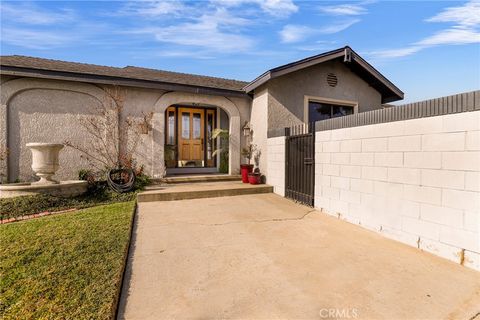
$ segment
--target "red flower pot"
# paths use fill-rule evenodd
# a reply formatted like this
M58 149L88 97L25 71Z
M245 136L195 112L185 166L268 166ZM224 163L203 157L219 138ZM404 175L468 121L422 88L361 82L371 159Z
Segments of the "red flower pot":
M249 182L248 178L248 174L252 172L253 170L253 165L249 164L241 164L241 171L242 181L243 183L247 183Z
M249 173L248 175L248 179L249 183L253 185L260 184L261 182L261 174L259 173Z

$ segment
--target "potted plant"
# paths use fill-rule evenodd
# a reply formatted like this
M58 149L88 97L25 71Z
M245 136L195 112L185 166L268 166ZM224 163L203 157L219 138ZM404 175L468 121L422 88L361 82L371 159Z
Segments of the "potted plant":
M211 139L215 141L219 140L219 148L214 147L214 151L211 155L214 157L219 154L220 156L220 162L219 173L229 173L229 167L228 162L229 158L229 144L230 136L229 131L225 129L221 129L217 128L212 132ZM216 143L213 144L216 145Z
M248 160L248 164L241 164L241 170L242 182L244 183L248 183L248 174L252 172L253 170L253 166L250 162L254 152L256 148L256 145L250 144L247 147L243 148L241 154Z
M254 185L256 184L260 184L261 182L261 175L259 167L259 165L261 154L261 150L256 149L253 153L255 153L253 155L255 166L255 168L253 172L248 174L248 179L249 183Z

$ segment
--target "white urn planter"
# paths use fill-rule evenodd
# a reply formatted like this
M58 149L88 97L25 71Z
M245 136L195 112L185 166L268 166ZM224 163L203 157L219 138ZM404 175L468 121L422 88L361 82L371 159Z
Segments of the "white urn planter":
M32 153L32 168L35 173L41 179L38 181L32 184L58 184L59 182L52 179L52 177L59 168L59 152L64 146L63 144L49 143L27 143L26 146L31 149Z

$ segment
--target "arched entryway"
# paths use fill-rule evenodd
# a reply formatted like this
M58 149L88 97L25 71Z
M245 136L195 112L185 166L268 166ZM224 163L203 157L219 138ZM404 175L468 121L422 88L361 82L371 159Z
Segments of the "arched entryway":
M187 173L195 172L195 167L200 172L215 172L219 165L219 161L212 156L214 145L209 144L208 137L211 130L220 127L220 114L225 113L228 118L228 123L227 127L230 134L228 153L228 162L229 174L239 173L240 159L240 114L236 105L226 97L176 92L171 92L163 95L154 106L153 129L152 172L153 177L161 177L167 172L165 165L165 156L172 147L176 153L174 158L170 157L169 171L178 173L183 170Z

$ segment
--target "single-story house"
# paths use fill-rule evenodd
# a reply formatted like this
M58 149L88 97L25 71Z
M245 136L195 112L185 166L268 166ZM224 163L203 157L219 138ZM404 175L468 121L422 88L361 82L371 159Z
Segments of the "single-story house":
M24 145L30 142L62 142L67 140L88 146L89 138L79 120L93 115L91 107L103 103L106 88L115 85L126 91L121 117L140 117L147 112L152 114L150 130L146 131L139 146L138 161L152 177L161 177L166 174L218 172L221 163L211 136L215 128L229 129L230 137L228 156L228 170L230 174L238 173L242 161L241 150L250 140L262 151L260 166L261 172L267 172L267 134L269 130L382 108L384 104L402 99L404 93L349 47L347 46L271 69L249 83L241 81L128 66L120 68L13 55L0 57L1 102L0 113L0 146L8 148L9 152L4 171L9 181L28 181L33 179L30 150ZM56 176L61 179L75 179L77 171L88 166L77 150L65 147L60 156L61 169ZM174 156L167 161L164 156L167 149L172 151ZM123 129L119 127L119 138Z

